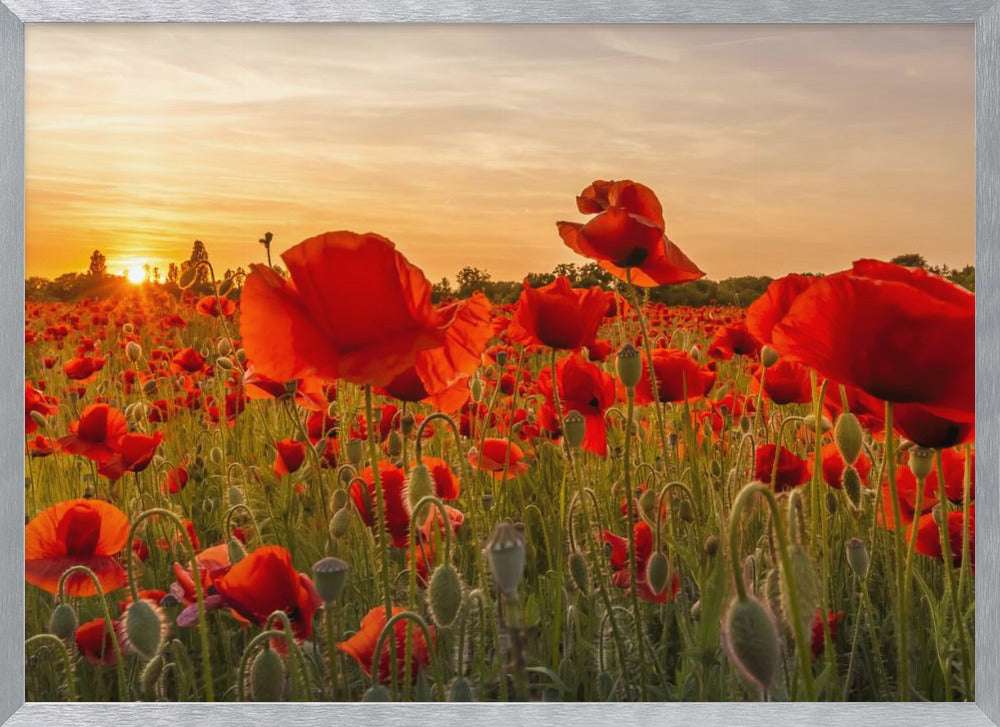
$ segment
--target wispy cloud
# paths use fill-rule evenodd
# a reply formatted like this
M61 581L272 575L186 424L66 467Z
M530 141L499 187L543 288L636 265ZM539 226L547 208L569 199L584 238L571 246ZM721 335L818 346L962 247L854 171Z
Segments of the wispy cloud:
M99 246L112 260L183 260L194 237L202 238L221 267L243 264L260 253L257 237L271 229L282 248L325 229L375 230L390 237L432 277L450 275L467 263L487 267L498 277L515 277L574 258L555 234L555 220L575 217L574 195L594 178L636 178L654 187L664 201L670 235L713 277L841 268L854 257L920 251L932 260L957 264L973 261L974 126L973 34L970 26L128 26L32 26L27 29L27 272L49 275L85 266L91 249Z

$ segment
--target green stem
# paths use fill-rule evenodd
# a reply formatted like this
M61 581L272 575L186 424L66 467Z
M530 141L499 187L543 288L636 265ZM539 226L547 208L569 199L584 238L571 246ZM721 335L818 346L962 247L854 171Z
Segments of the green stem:
M904 601L906 589L904 583L904 575L905 567L904 556L906 549L896 476L896 454L892 402L886 402L885 426L886 448L885 454L888 470L894 520L895 559L895 573L897 600L897 625L896 623L898 697L900 701L908 701L909 693L908 630L905 623L906 611ZM917 523L912 526L916 529Z
M627 420L623 462L624 474L625 497L627 505L627 525L630 584L629 590L635 628L635 635L639 651L640 669L640 692L642 701L647 701L648 670L644 652L644 642L637 590L637 565L636 558L634 497L631 468L631 446L635 391L634 387L628 387L627 392ZM650 359L650 369L653 361Z
M66 675L67 687L67 701L72 702L76 702L76 687L74 671L67 647L64 642L53 634L41 633L33 636L25 641L25 649L37 644L48 644L56 646L58 652Z

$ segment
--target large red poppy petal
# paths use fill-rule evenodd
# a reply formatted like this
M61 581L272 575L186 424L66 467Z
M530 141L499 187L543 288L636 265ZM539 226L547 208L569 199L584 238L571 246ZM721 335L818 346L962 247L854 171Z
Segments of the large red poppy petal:
M459 376L471 374L479 364L483 351L493 334L490 324L490 301L480 292L475 292L469 299L447 307L442 313L450 317L452 322L447 328L442 346L422 351L416 357L416 370L428 393L435 393L441 391L452 385Z
M63 573L74 565L83 565L95 573L105 594L127 585L127 574L120 564L113 558L106 556L93 556L85 558L63 557L25 561L25 581L52 594L58 593L58 583ZM97 595L98 591L90 578L84 574L76 573L67 578L64 591L69 595L83 597Z

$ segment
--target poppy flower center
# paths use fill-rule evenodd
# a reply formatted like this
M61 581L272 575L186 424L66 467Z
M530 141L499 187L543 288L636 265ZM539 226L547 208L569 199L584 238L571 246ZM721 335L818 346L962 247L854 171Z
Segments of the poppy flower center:
M65 546L67 556L89 556L94 554L99 539L101 526L101 516L99 512L83 504L73 506L68 510L60 521L56 531L59 539Z

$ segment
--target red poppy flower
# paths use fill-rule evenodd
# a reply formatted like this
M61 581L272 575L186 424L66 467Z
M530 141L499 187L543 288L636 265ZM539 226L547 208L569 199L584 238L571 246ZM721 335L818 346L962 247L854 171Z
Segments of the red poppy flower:
M821 609L816 609L811 627L811 651L813 660L818 659L823 653L825 649L825 632L823 616ZM837 635L837 628L844 616L844 611L831 612L827 614L827 623L832 641L836 641Z
M893 405L893 421L895 430L903 436L924 448L947 449L961 444L974 442L975 437L975 425L974 418L960 417L956 420L952 418L938 415L932 409L916 404L897 404Z
M717 373L699 365L687 352L676 349L655 349L652 354L658 397L661 402L685 402L685 393L688 400L697 399L707 394L715 384ZM643 355L642 362L643 366L640 381L636 387L635 400L640 405L651 404L654 400L647 358Z
M961 503L963 499L963 487L965 468L964 454L954 449L941 451L946 498L954 503ZM896 473L897 490L904 519L908 521L915 514L918 484L917 479L907 464L897 468ZM938 474L936 463L925 481L921 507L921 514L929 513L938 502L939 486ZM975 500L975 459L973 454L970 460L970 500ZM891 500L887 499L887 504L891 507Z
M762 345L749 331L743 320L718 328L708 348L708 355L713 358L724 360L730 360L734 355L747 356L758 356Z
M679 580L675 572L671 580L663 592L657 595L651 591L646 580L646 567L653 550L653 534L648 524L640 519L634 526L635 549L637 578L636 583L637 595L644 600L656 603L665 603L673 600L679 591ZM618 536L606 530L603 533L603 542L609 553L611 567L613 571L612 578L615 585L623 589L629 589L631 584L628 554L629 543L627 538Z
M64 372L69 379L76 381L88 382L93 378L96 373L102 369L106 362L103 358L81 357L77 357L68 361L63 368Z
M230 568L226 574L214 582L214 588L228 606L248 620L263 626L272 612L282 610L288 615L295 636L299 639L308 638L312 633L312 622L315 611L319 608L321 601L311 581L306 575L296 572L292 566L290 552L279 546L263 546L252 552Z
M235 301L227 297L218 298L214 295L207 295L198 300L196 306L196 310L203 315L214 317L219 317L221 315L226 318L230 318L235 314L237 307ZM221 299L221 309L219 302Z
M808 462L800 458L785 447L781 447L778 457L778 463L775 481L772 487L778 493L804 484L808 479L810 474ZM774 463L776 445L768 444L756 448L755 476L757 480L766 484L772 484L771 480Z
M164 436L161 431L156 431L150 435L142 433L129 433L122 436L119 445L118 451L108 460L99 464L98 472L109 479L117 480L126 472L140 472L147 468L155 454Z
M530 345L542 345L557 349L577 350L594 342L598 330L603 320L607 304L605 292L599 287L573 289L567 276L560 276L554 282L536 289L531 288L526 279L513 317L507 330L510 340Z
M337 645L339 649L353 658L367 675L371 676L378 638L388 621L385 606L377 606L369 611L361 620L360 628L353 636ZM420 668L429 664L430 658L428 646L421 630L412 626L411 654L411 673L415 679ZM400 620L393 627L395 644L396 664L393 670L399 679L405 672L406 636L407 622ZM390 659L393 647L387 637L383 642L382 652L379 656L378 680L386 684L391 680L390 667ZM392 609L393 616L406 610L395 605ZM430 627L430 636L435 637L434 628Z
M842 489L842 479L845 463L835 443L824 444L821 450L823 479L830 488ZM863 450L854 464L863 486L869 486L869 477L872 464L867 454Z
M582 448L604 457L607 453L606 424L603 414L616 402L616 383L614 378L593 364L587 362L578 354L573 354L560 360L556 365L559 397L563 416L575 410L584 417L586 430ZM537 384L538 392L547 399L541 411L541 420L546 429L557 433L561 431L561 418L557 417L552 380L551 367L547 367L540 375Z
M60 447L68 453L81 455L99 463L106 462L119 452L122 439L127 433L128 427L126 418L120 411L104 403L96 403L86 407L78 420L69 424L70 434L59 439Z
M27 451L31 457L43 457L48 456L58 450L58 442L50 438L38 435L27 442Z
M764 392L771 401L778 405L811 403L812 399L812 390L809 369L800 363L788 359L780 358L777 363L766 369L766 374L761 367L754 374L754 392L759 391L761 378L764 380Z
M817 278L804 275L792 274L771 282L765 292L749 306L746 312L746 326L755 339L762 344L772 344L772 329L786 314L797 296L812 284Z
M58 400L32 387L29 382L25 382L25 434L31 434L38 430L38 424L31 415L32 412L37 412L43 416L49 416L57 411Z
M187 484L189 477L188 471L184 465L179 465L167 471L161 483L161 488L165 493L176 494L180 492Z
M973 421L975 411L975 296L971 292L925 271L872 260L860 260L850 270L816 280L797 296L772 331L774 346L783 355L792 356L836 382L858 388L879 399L890 402L920 404L935 414L959 421Z
M59 580L64 571L75 565L82 565L92 569L106 594L126 584L126 574L116 558L126 545L129 523L127 516L111 504L95 499L74 499L58 503L41 512L26 525L25 532L25 581L51 593L57 593ZM74 596L88 596L97 594L97 590L90 578L78 573L70 576L65 585L67 594Z
M269 268L256 265L242 292L241 332L248 355L266 376L282 381L313 375L328 379L344 379L355 383L385 386L414 363L418 352L442 346L459 310L454 307L435 310L430 301L431 287L421 271L396 250L392 242L378 235L331 231L298 244L281 255L292 279L286 280Z
M179 350L174 356L171 361L171 370L178 373L186 373L190 374L197 373L204 369L205 359L200 353L189 347Z
M502 479L506 461L507 467L507 481L530 469L528 463L524 462L524 453L515 443L511 442L509 447L506 439L490 438L484 440L481 452L473 448L468 452L468 459L473 468L491 473L495 479Z
M283 439L275 441L276 453L273 468L276 477L280 478L297 471L303 463L306 455L305 443L291 439Z
M401 401L416 402L425 401L441 411L454 412L468 399L468 379L479 365L482 353L493 334L490 324L490 302L482 293L476 292L470 298L439 309L438 314L454 320L448 329L442 345L417 352L414 364L400 373L380 392Z
M581 255L596 260L601 267L622 280L626 279L625 268L631 269L631 282L644 287L650 287L693 280L703 277L704 273L666 237L661 205L652 190L644 185L627 180L615 181L596 180L576 198L580 213L597 215L585 223L557 222L559 233L566 245Z
M77 627L74 638L78 650L91 664L111 666L117 664L117 659L113 639L119 639L119 649L121 649L121 641L118 634L117 622L112 622L115 627L111 633L108 632L106 621L103 616L84 623Z
M923 555L940 560L943 559L940 536L940 528L934 517L934 513L929 513L919 518L917 526L917 540L915 546L915 551ZM949 538L949 548L952 555L953 566L957 567L961 565L963 544L963 514L961 510L953 510L948 514L947 527ZM970 508L968 528L970 564L974 566L975 562L975 508L973 504ZM907 531L906 542L912 535L912 523Z

